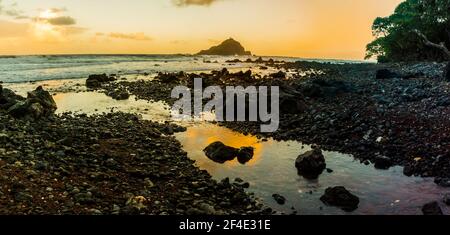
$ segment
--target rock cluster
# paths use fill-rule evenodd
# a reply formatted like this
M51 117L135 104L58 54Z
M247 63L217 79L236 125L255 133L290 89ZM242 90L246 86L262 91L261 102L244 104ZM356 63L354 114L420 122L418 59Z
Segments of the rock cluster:
M359 198L351 193L343 187L339 186L340 187L327 188L324 195L320 198L321 201L328 205L338 207L344 210L349 212L353 211L357 209L359 204Z
M56 104L53 98L49 92L44 90L40 85L36 90L29 92L26 99L15 94L11 91L7 89L1 89L0 94L0 104L2 109L6 110L7 113L16 118L34 119L47 118L53 116L57 108Z
M101 88L102 84L114 81L116 80L116 78L112 76L108 76L105 74L93 74L95 75L90 75L86 81L86 85L88 88L95 89Z
M243 164L247 163L249 161L253 158L254 150L252 147L243 147L239 149L228 146L227 146L221 142L214 142L209 145L203 150L206 156L212 160L218 163L224 163L228 161L233 161L236 157L240 163Z

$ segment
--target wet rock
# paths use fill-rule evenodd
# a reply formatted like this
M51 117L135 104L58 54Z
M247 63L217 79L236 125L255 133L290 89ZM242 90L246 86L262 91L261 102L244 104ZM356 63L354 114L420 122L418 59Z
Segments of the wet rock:
M385 170L390 168L393 164L391 159L385 156L384 156L378 155L380 156L376 156L374 160L376 170L377 169Z
M338 207L344 210L345 211L349 212L353 211L357 209L359 204L359 198L351 193L343 187L339 186L340 187L328 188L326 189L325 194L319 199L327 205L332 206Z
M442 187L450 187L450 178L440 177L436 177L438 178L435 178L434 182L438 185Z
M422 211L424 215L443 215L443 213L438 203L439 202L434 201L424 205L422 208Z
M324 157L321 150L316 148L299 156L296 161L295 165L298 171L298 174L308 179L317 179L320 174L325 170L326 166L325 158Z
M88 79L86 81L86 85L87 87L92 89L96 89L101 87L103 83L114 81L116 80L113 76L110 77L105 74L95 74L93 75L89 75Z
M88 192L86 193L81 193L75 194L73 198L74 198L75 202L77 202L83 204L87 204L94 203L94 201L92 197L92 193Z
M18 118L26 118L30 117L36 119L43 117L47 117L54 114L57 108L56 103L53 98L48 91L45 91L40 85L35 91L29 92L26 100L17 102L16 104L12 106L8 109L8 113L12 116Z
M414 167L410 165L406 165L403 170L404 175L408 176L409 177L413 175L414 173Z
M393 72L388 69L381 69L376 72L376 79L387 79L398 78L403 77L397 73Z
M254 148L252 147L243 147L241 148L240 148L237 154L238 161L242 164L244 164L251 160L253 158L254 154Z
M19 202L28 202L32 201L33 197L31 194L24 192L17 192L15 195L15 200Z
M338 95L351 92L354 88L349 84L343 81L335 79L315 79L310 81L306 82L301 86L300 90L306 97L315 98L334 97Z
M280 103L280 112L283 114L300 114L304 112L307 108L307 107L306 103L302 94L292 89L286 87L282 87L280 90L279 105Z
M285 79L286 77L286 73L282 72L283 71L279 71L277 72L270 75L270 76L277 79Z
M278 194L273 194L272 196L277 203L281 205L284 205L286 201L286 199L282 196Z
M129 99L130 95L128 91L124 89L118 89L108 93L107 95L111 97L116 100L125 100Z
M208 146L203 150L207 157L216 162L221 163L225 163L226 161L230 161L236 158L239 151L238 149L231 147L227 146L221 142L214 142Z
M6 110L18 102L21 101L25 100L26 99L22 97L17 95L12 91L8 89L4 88L0 85L0 109L2 109Z

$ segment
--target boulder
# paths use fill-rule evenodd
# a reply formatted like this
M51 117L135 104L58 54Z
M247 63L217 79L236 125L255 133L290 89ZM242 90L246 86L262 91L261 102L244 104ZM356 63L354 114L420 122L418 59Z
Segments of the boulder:
M8 109L8 113L12 116L16 118L27 118L38 119L42 117L47 117L53 115L57 108L56 103L53 98L48 91L46 91L40 86L35 90L28 93L26 100L22 100L17 102L12 106Z
M374 160L375 166L376 169L380 169L385 170L389 169L393 164L391 159L385 156L383 156L379 155L381 156L376 156Z
M437 201L436 201L425 204L422 208L422 211L424 215L443 215L443 213Z
M345 211L349 212L353 211L357 209L359 204L359 198L351 193L343 187L339 186L340 187L327 188L324 195L319 199L326 204L326 205L338 207L344 210Z
M236 158L239 151L238 149L231 147L227 146L221 142L214 142L208 146L203 150L207 157L216 162L221 163L225 163L226 161L230 161L235 159Z
M252 147L244 147L240 148L237 154L237 158L239 162L239 163L244 164L248 162L253 158L254 154L254 148Z
M43 107L45 112L53 113L56 111L57 107L56 103L53 98L51 94L43 89L41 85L35 90L31 92L28 92L27 100L31 103L38 103Z
M273 194L272 196L277 203L281 205L284 205L286 201L286 199L282 196L278 194Z
M310 80L301 85L300 91L307 97L314 98L327 98L334 97L338 95L348 93L354 90L352 86L348 83L340 80L334 79L320 79L316 79Z
M380 80L384 79L401 78L402 76L400 74L393 72L388 69L381 69L376 72L376 79L380 79Z
M88 79L86 81L86 85L88 88L95 89L100 88L103 83L114 81L116 80L113 76L110 77L105 74L96 74L92 75L89 75Z
M12 91L8 89L4 88L0 85L0 109L8 110L11 106L15 105L17 102L26 100L22 97L18 95L17 95Z
M125 100L129 99L130 95L130 93L125 89L119 89L112 91L107 94L109 96L116 100Z
M317 179L320 174L326 169L326 162L321 150L316 148L299 156L296 161L295 165L298 171L298 174L308 179Z
M280 109L281 114L299 114L303 112L307 109L307 105L302 94L298 92L293 89L285 87L281 87L280 90L280 95L279 99Z

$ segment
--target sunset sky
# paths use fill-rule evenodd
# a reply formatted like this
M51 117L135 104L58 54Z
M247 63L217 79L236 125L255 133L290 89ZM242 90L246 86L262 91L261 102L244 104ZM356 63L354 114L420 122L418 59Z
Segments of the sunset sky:
M365 45L372 40L371 25L375 17L389 15L402 0L127 0L0 0L0 54L107 54L112 53L149 54L195 53L202 49L208 48L230 37L240 41L247 49L258 55L274 55L310 58L360 59L364 58Z

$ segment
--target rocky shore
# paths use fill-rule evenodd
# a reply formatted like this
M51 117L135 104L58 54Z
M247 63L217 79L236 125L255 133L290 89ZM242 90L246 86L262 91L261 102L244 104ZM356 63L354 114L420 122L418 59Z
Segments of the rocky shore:
M112 113L91 116L70 114L54 115L54 102L45 107L46 101L53 101L49 96L33 96L37 93L48 94L40 88L29 94L28 98L17 96L11 90L0 88L0 205L0 214L10 215L43 214L57 215L66 214L71 215L76 214L111 215L128 214L170 215L177 214L187 215L206 214L271 214L271 209L265 208L250 195L245 192L242 184L225 179L220 182L214 181L208 173L195 167L172 134L176 132L185 131L185 128L169 123L159 123L143 120L134 114ZM11 110L13 106L22 107L21 115L13 117Z
M281 90L281 119L280 128L277 132L267 134L259 133L261 123L249 122L233 122L221 124L243 133L251 133L263 139L270 137L279 140L295 140L310 144L316 144L322 149L352 154L364 164L373 163L377 168L386 169L395 165L404 166L404 175L411 176L435 177L438 184L442 186L450 186L450 103L450 83L444 78L446 63L384 64L333 64L310 62L286 62L275 66L282 68L280 72L266 76L261 76L250 71L235 73L231 73L226 70L203 73L197 75L184 73L160 74L152 81L125 82L111 83L103 87L107 91L114 90L120 87L126 89L141 99L174 102L170 97L170 90L177 85L192 87L193 77L202 77L204 86L215 85L223 86L230 85L278 85ZM262 64L270 66L270 62Z

